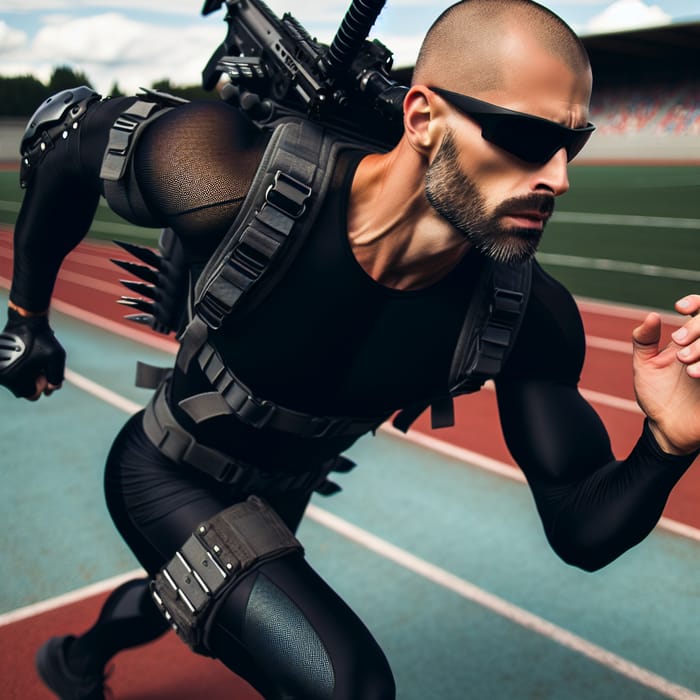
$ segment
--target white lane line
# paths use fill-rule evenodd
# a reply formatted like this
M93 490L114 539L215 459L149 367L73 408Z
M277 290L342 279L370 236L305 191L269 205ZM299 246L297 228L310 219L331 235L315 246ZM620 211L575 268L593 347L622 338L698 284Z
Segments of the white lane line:
M551 221L565 223L623 226L683 229L700 230L700 219L676 217L667 217L636 215L628 215L580 212L556 211L553 215Z
M694 270L665 267L652 264L648 264L602 258L597 258L541 252L537 254L537 258L541 263L557 266L615 272L620 272L643 276L677 279L689 281L700 281L700 271Z
M476 467L520 483L525 484L526 480L521 470L515 466L506 463L414 430L404 433L397 430L389 423L385 423L378 429L383 433L391 437L409 442L423 448L464 463L469 466ZM700 529L673 520L663 516L658 523L659 528L682 536L700 543Z
M626 341L622 341L594 336L590 335L586 335L586 343L587 347L608 351L630 355L632 354L632 340Z
M664 322L673 325L681 325L684 321L684 317L680 314L661 309L652 309L645 307L626 304L619 304L597 300L585 297L576 297L576 302L581 312L611 317L627 319L638 321L643 321L650 311L656 311L661 317Z
M143 407L143 405L126 398L107 388L67 368L65 370L65 379L78 388L130 415L135 413Z
M112 590L127 581L146 576L146 572L142 569L137 569L126 573L112 577L46 600L19 608L0 615L0 627L78 602L93 596Z
M591 390L583 389L579 389L582 396L591 403L602 405L618 409L637 414L641 416L643 412L636 401L632 400L605 394Z
M664 696L678 700L700 700L700 695L685 687L672 682L571 632L478 587L473 584L390 543L312 504L307 507L306 515L316 522L371 551L424 578L469 600L518 625L553 641L598 663L639 684L652 689Z
M104 279L86 275L63 268L58 276L60 280L81 286L89 290L94 290L109 294L114 296L114 302L123 295L132 293L125 287L115 282L105 281ZM114 270L116 273L116 266Z
M627 399L621 397L610 395L595 391L581 388L579 386L579 392L585 399L591 403L610 407L640 415L643 415L643 412L635 400ZM487 380L483 388L490 391L495 391L495 385L493 380Z

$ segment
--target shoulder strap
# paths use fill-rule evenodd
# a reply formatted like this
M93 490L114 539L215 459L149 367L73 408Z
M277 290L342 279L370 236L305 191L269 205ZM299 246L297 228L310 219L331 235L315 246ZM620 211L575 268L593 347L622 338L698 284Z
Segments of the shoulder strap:
M246 308L262 299L291 263L313 225L332 178L338 154L343 148L350 147L368 149L366 145L351 141L307 120L288 120L276 127L265 151L244 204L228 232L200 275L195 286L192 320L182 336L178 364L183 370L206 341L209 330L218 329L242 298L255 286L255 294L246 299Z
M433 429L454 425L453 397L478 391L488 379L495 378L500 372L513 346L521 325L531 286L532 260L514 267L484 259L484 265L473 296L469 304L452 360L449 379L449 393L430 402L408 407L400 412L392 422L395 427L405 432L429 404L431 408L431 425Z
M482 281L480 293L475 300L478 306L471 304L459 337L450 372L450 392L452 396L476 391L489 379L494 378L500 373L519 331L529 295L532 271L532 262L528 261L518 267L493 262Z

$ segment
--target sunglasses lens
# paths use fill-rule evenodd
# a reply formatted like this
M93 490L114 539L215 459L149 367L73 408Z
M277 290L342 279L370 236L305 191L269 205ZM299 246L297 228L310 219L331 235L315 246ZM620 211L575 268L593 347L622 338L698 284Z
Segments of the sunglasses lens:
M485 139L525 161L530 163L545 164L562 148L566 149L568 162L572 160L582 149L590 137L592 130L584 131L574 131L538 120L522 116L492 114L483 119L482 134Z
M568 161L571 161L583 148L589 139L592 133L592 129L588 131L574 134L567 148L567 153Z
M574 156L569 155L568 147L570 146L568 135L555 126L536 120L514 115L504 115L492 114L483 123L482 132L484 138L506 151L527 162L540 164L548 162L560 148L566 147L569 159ZM583 142L578 149L582 148Z

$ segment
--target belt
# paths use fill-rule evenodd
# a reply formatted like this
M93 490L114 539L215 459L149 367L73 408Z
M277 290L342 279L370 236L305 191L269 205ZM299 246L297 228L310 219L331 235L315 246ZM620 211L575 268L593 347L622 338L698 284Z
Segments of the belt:
M153 398L146 407L143 418L143 427L146 435L162 454L176 463L191 466L220 482L251 492L258 490L287 491L301 489L317 490L327 496L340 489L325 478L330 471L346 472L355 466L351 460L338 456L307 472L295 473L267 471L226 454L214 448L203 445L178 423L168 404L167 397L169 379L165 379L158 388Z

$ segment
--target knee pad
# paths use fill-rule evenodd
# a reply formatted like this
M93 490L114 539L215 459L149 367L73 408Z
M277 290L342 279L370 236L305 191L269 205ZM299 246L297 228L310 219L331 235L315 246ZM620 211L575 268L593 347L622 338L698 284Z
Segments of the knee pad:
M20 175L20 184L22 188L28 187L33 173L48 151L53 148L57 140L69 138L71 132L77 129L80 121L92 103L101 99L99 94L87 86L82 86L62 91L45 100L34 113L30 119L22 139L20 149L22 156Z
M251 496L245 502L234 505L201 524L170 561L154 578L150 584L152 596L161 612L177 633L193 650L208 655L208 635L217 605L240 579L262 563L296 552L304 551L302 546L274 510L256 496Z

